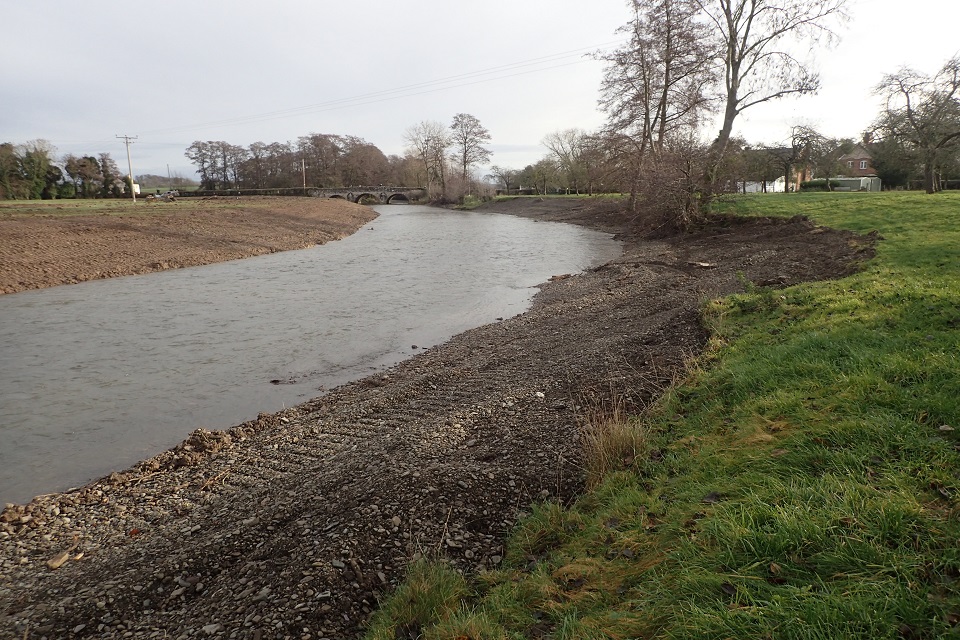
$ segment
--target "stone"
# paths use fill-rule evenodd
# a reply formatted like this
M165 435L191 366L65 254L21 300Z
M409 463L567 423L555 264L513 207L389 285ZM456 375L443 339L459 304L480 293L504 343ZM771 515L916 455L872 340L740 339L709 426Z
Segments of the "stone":
M51 558L47 561L47 565L50 569L54 570L59 568L69 560L70 551L63 551Z

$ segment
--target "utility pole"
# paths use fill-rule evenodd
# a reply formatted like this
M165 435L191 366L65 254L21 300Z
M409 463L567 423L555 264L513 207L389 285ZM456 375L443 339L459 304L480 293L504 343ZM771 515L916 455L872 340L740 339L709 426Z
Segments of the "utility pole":
M125 143L128 162L128 175L130 182L130 186L133 203L136 204L136 193L134 187L134 180L130 152L130 145L132 140L138 139L138 135L132 137L124 135L116 135L115 137L119 139L123 139Z

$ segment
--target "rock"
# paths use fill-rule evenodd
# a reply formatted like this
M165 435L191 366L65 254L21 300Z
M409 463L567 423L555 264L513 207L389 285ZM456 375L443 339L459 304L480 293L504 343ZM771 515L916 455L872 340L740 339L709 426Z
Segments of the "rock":
M20 631L29 623L32 637L96 637L238 638L301 637L355 637L382 589L400 582L412 557L438 554L464 574L502 567L505 534L539 497L568 501L578 488L576 404L567 387L606 384L609 352L644 352L622 372L626 389L650 375L672 375L682 363L671 354L694 349L703 331L698 321L703 283L728 277L738 265L726 251L700 251L694 257L722 265L714 270L688 268L685 253L671 250L662 262L682 268L647 269L650 256L637 254L636 269L621 261L548 288L523 316L467 332L384 373L375 368L367 382L351 383L275 416L266 414L229 430L230 439L212 432L198 432L180 447L123 473L120 485L99 484L4 512L0 526L0 573L16 581L17 593L0 591L0 612L14 611ZM87 555L84 566L51 572L44 563L67 537L77 532ZM664 292L681 315L648 314L645 304ZM80 620L87 620L88 634L70 632ZM722 240L737 250L737 228ZM746 264L745 276L765 277ZM106 600L107 611L94 610L93 603ZM804 236L804 252L817 257ZM47 510L55 500L63 513ZM22 527L23 514L36 519Z
M51 558L47 561L47 565L50 569L54 570L59 568L69 560L70 551L63 551Z

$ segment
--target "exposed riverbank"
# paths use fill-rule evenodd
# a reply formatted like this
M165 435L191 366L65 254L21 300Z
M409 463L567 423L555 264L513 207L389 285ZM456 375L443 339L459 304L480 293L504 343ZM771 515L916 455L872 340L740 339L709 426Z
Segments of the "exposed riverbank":
M581 488L576 424L581 411L617 391L638 407L671 381L706 339L698 314L705 299L740 289L744 283L781 284L844 275L871 252L870 242L852 234L816 228L806 221L759 221L720 224L696 233L654 241L632 241L621 258L588 273L545 283L530 312L467 332L386 372L348 385L312 402L218 433L198 432L175 449L68 494L41 497L25 507L7 508L0 517L0 634L12 637L347 637L356 635L380 596L401 579L407 562L421 554L443 554L465 570L479 570L500 563L504 536L531 502L553 496L568 498ZM628 231L628 217L600 201L561 199L496 203L489 210Z
M377 216L370 208L337 199L282 197L245 197L241 199L227 198L184 199L171 202L138 201L136 205L126 200L14 201L0 202L0 294L98 279L159 271L172 268L202 265L282 251L305 248L348 236Z

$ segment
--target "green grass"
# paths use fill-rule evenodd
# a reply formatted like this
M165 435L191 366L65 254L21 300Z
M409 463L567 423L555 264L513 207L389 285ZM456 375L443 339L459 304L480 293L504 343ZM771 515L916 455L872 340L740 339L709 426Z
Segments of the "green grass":
M708 304L703 314L714 335L710 347L684 381L668 391L652 410L633 422L651 455L613 472L569 508L544 504L516 528L502 570L481 575L435 611L435 623L416 618L425 638L797 638L960 638L960 215L960 194L820 194L755 195L720 204L720 210L745 215L809 216L821 224L882 235L876 256L862 272L838 281L804 284L781 290L756 289ZM369 638L389 638L406 619L389 615L395 598L417 598L412 584L389 601L372 626Z

